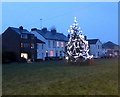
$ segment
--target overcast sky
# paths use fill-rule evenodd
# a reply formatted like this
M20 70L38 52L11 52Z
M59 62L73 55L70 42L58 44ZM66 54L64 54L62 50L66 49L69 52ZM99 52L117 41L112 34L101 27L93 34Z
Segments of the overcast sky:
M111 41L115 43L118 43L118 3L116 2L90 2L92 3L88 2L59 2L55 3L51 2L44 2L46 3L40 2L19 2L21 3L15 2L17 3L11 2L3 2L2 5L2 32L4 32L9 26L14 27L18 27L22 25L24 28L30 31L32 27L33 28L37 28L40 29L41 25L40 19L42 19L42 25L43 27L47 27L49 29L53 26L55 26L58 32L63 33L66 35L68 34L67 29L69 29L71 24L73 24L74 17L76 16L80 27L83 29L83 34L87 36L87 38L91 39L95 39L97 38L101 40L103 42Z

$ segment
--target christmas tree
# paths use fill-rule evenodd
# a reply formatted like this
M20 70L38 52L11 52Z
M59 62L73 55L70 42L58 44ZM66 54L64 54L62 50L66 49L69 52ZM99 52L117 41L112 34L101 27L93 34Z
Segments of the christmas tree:
M77 21L75 16L73 25L70 26L70 30L68 30L69 34L69 40L67 44L67 50L65 59L69 62L83 62L89 59L92 59L93 57L93 55L89 55L89 49L88 42L85 38L85 36L81 33L83 32L80 27L79 28Z

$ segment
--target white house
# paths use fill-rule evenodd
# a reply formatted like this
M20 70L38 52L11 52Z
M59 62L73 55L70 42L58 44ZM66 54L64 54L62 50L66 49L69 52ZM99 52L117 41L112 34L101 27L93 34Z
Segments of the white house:
M54 29L50 31L47 30L47 28L44 28L41 30L34 28L32 30L31 28L31 33L32 33L39 39L44 42L45 42L45 44L37 43L37 59L41 59L45 60L45 58L52 58L50 57L55 58L53 57L63 58L64 56L65 49L65 45L68 40L68 39L65 35L61 33L57 33L55 29Z
M100 40L98 39L88 39L87 42L88 40L90 51L88 52L92 55L93 55L94 58L99 58L103 56L102 44Z
M45 51L44 53L45 42L44 42L39 39L37 39L37 59L40 59L45 60L45 55L44 57ZM40 53L40 51L41 51L41 52Z

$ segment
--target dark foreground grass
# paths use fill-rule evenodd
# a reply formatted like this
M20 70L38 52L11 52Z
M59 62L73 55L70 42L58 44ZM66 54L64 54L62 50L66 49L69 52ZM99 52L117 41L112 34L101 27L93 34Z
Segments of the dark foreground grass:
M118 94L118 63L117 59L96 59L94 65L82 66L67 65L62 61L57 61L32 63L26 64L28 63L20 64L15 63L13 64L7 65L3 65L3 90L3 95L114 95Z

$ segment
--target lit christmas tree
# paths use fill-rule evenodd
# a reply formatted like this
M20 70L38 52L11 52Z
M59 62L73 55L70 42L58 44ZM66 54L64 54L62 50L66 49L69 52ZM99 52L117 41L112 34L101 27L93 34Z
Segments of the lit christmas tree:
M76 16L74 19L74 22L72 26L71 24L70 28L72 29L68 30L70 38L69 36L69 42L67 44L67 50L65 60L66 58L67 62L83 62L89 59L92 59L93 57L93 55L89 55L88 51L89 53L89 50L88 41L85 40L85 36L81 33L83 32L79 26L78 28L78 24L76 20Z

